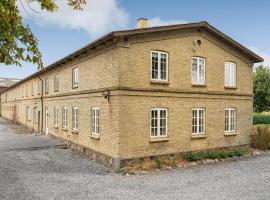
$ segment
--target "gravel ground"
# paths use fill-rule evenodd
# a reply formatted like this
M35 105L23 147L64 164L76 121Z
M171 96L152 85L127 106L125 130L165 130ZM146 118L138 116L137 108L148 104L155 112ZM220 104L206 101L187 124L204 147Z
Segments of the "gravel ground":
M235 161L227 161L213 164L155 172L143 175L129 176L114 173L93 161L88 160L82 156L66 149L49 148L36 150L30 148L20 149L16 150L14 143L10 143L10 148L0 149L0 200L54 200L68 199L72 200L89 199L137 199L216 199L220 200L225 199L246 199L250 200L257 199L270 199L270 152L265 153L264 155ZM0 133L1 139L0 146L5 143L5 134L7 138L13 137L16 138L16 134L12 132L12 129L7 129L9 125L0 120ZM3 132L3 128L11 132ZM23 145L16 142L19 147Z

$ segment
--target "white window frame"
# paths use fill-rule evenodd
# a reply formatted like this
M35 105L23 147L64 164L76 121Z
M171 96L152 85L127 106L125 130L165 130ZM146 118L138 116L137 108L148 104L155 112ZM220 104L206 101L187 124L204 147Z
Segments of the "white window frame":
M58 92L59 90L59 76L60 75L56 74L54 76L54 92Z
M192 84L197 85L205 85L206 69L206 59L202 57L192 57L191 62L191 80ZM196 73L196 80L193 79L193 61L195 58L197 61L197 71L195 72L194 73ZM202 82L200 79L201 79L199 67L200 67L199 64L199 62L202 60L204 64L203 68L203 72L204 72L202 79L203 78Z
M49 78L46 78L45 81L45 93L49 93Z
M42 86L41 81L38 81L38 94L40 95L42 90Z
M78 87L79 83L79 69L80 68L76 67L72 69L72 87Z
M234 62L232 62L228 61L224 63L224 83L225 87L234 87L232 88L236 87L237 75L237 64Z
M91 124L92 134L97 135L99 135L100 131L100 111L99 107L92 107L91 110L91 122L92 122Z
M150 59L151 65L151 72L150 77L151 75L151 81L161 81L166 82L168 81L169 69L169 56L167 52L161 51L151 51L151 55ZM157 53L158 55L158 77L157 79L152 77L153 65L152 61L153 55L153 53ZM161 79L161 54L167 55L166 56L166 79Z
M68 110L67 112L67 107L64 106L62 109L62 126L63 128L67 128L67 121L68 123L67 118L67 116L68 112L67 114Z
M205 108L193 108L192 111L192 135L204 135L205 133L205 120L206 122L205 117L206 113ZM201 129L199 129L201 125L200 120L201 119L199 115L201 110L202 112L203 110L203 118L202 131L199 130ZM196 123L194 126L193 122L194 118L193 113L195 110L196 114L195 119ZM195 127L196 131L194 132L193 128Z
M160 108L154 108L150 109L150 137L153 138L167 137L168 135L168 110L167 108L163 108L159 107ZM160 127L161 123L160 122L161 120L160 115L161 111L166 111L166 121L165 134L163 135L161 135L160 131ZM157 121L157 127L152 127L152 119L156 119ZM157 128L157 135L153 135L152 132L152 128ZM152 111L157 111L157 118L153 118L152 113Z
M79 112L78 114L79 110L78 107L74 106L73 108L72 106L72 130L77 131L78 129L78 122Z
M54 108L54 127L58 127L59 123L59 109L56 105Z
M237 119L237 109L232 107L230 108L226 108L224 111L224 132L227 133L235 133L237 129L237 123L236 125ZM226 115L226 111L228 111L228 116ZM232 115L232 110L234 113L234 115ZM228 129L226 130L227 125L228 125ZM228 124L225 123L228 122ZM234 126L234 130L233 128Z

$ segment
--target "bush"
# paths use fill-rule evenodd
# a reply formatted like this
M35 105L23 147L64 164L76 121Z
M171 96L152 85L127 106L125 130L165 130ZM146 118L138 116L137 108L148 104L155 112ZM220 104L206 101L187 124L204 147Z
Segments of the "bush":
M270 124L270 115L268 114L258 113L254 113L253 116L253 123L254 125L259 124Z
M156 166L159 170L160 169L162 168L162 162L161 162L159 157L157 157L155 158Z
M253 147L259 149L263 150L270 149L270 131L269 126L267 126L261 127L263 126L258 126L254 128L252 134L251 133L252 143Z
M230 151L211 151L193 152L195 153L190 152L186 154L185 154L183 158L188 161L192 161L190 162L206 159L225 159L229 157L237 156L238 157L243 155L243 152L237 149Z

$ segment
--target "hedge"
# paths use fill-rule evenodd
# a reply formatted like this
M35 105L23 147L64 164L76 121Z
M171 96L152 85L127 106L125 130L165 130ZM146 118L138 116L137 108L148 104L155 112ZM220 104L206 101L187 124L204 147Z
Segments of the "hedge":
M253 116L253 123L254 125L259 124L270 124L270 114L254 113Z

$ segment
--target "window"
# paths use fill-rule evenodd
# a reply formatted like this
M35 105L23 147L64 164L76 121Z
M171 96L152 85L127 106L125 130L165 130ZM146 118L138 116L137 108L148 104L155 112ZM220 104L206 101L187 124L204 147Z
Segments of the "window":
M60 76L56 75L54 77L54 91L57 92L59 91L59 77Z
M26 97L28 97L28 86L26 86Z
M59 119L58 121L59 117L59 111L58 107L54 107L54 127L58 127L58 123Z
M92 107L91 111L92 115L92 134L99 134L99 108L97 107Z
M38 93L40 96L42 88L42 84L41 81L38 81Z
M205 84L205 60L204 58L196 57L192 57L192 84L203 84L201 85Z
M205 128L205 109L201 108L195 108L193 109L192 110L192 134L204 134Z
M224 78L224 82L225 86L230 87L236 87L236 64L232 62L225 62L225 69L224 73L225 77Z
M32 82L31 89L31 93L33 97L34 95L34 84Z
M22 97L24 97L24 88L22 86Z
M33 121L36 123L38 123L38 112L36 106L33 110Z
M78 107L72 107L72 130L78 130Z
M49 79L47 77L45 80L45 93L49 93Z
M226 108L225 111L225 129L224 127L225 132L235 132L236 130L236 109L234 108Z
M150 126L150 131L151 137L162 137L167 136L167 109L163 108L153 108L155 109L151 109L150 115L151 119Z
M27 107L26 108L26 119L29 121L31 121L31 110L29 106Z
M74 68L72 71L72 85L73 87L77 87L79 84L79 69L78 68Z
M164 52L154 51L152 51L151 54L151 78L152 80L167 81L168 79L168 54Z
M62 126L63 128L67 128L67 107L63 107L62 110Z

